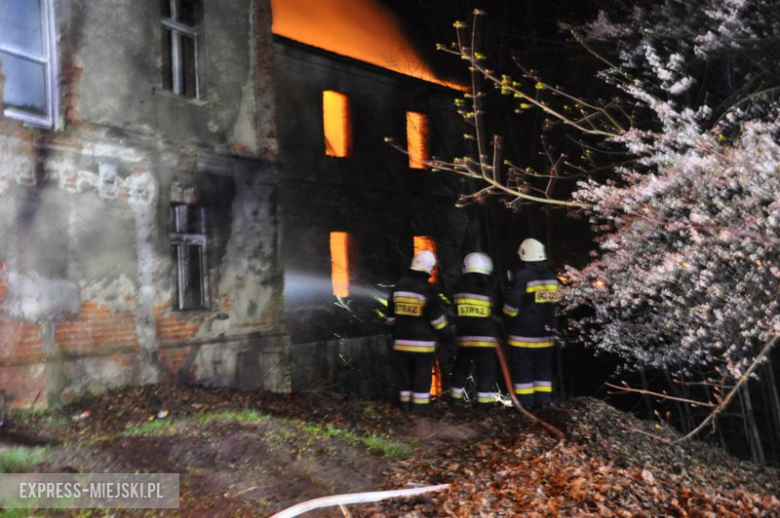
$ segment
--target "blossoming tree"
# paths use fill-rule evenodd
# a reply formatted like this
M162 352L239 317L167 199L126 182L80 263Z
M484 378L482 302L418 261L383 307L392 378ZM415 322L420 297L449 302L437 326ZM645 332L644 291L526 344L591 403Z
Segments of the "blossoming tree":
M535 71L521 69L517 78L491 71L474 38L483 13L477 10L471 24L457 22L458 42L440 48L467 60L474 76L471 93L457 103L465 119L472 124L476 155L451 161L433 160L430 166L468 177L480 186L462 202L498 195L510 205L532 201L566 206L585 211L598 233L598 252L587 267L565 271L572 283L565 300L568 308L591 308L575 322L583 340L601 350L618 354L629 366L659 368L684 375L702 369L718 372L723 391L710 405L716 410L694 432L720 411L768 355L780 334L780 121L780 76L776 73L780 36L780 5L775 1L749 0L668 0L638 4L618 13L601 13L593 23L572 29L574 36L606 65L600 77L615 94L600 102L587 101L548 83ZM550 148L544 150L550 161L547 171L541 173L519 166L501 156L501 138L486 135L484 105L486 94L478 85L482 79L517 100L519 110L542 110L549 126L558 125L577 135L582 151L579 164ZM553 181L585 172L591 173L565 198L556 197ZM592 49L606 46L614 48L611 59ZM598 150L610 151L599 158Z

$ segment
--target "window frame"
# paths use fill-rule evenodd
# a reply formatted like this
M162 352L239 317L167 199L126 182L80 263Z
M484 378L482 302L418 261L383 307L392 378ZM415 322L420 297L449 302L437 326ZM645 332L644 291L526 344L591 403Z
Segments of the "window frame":
M175 249L174 255L177 299L175 309L182 311L209 310L209 296L208 261L207 212L205 206L186 204L171 205L174 232L170 233L171 246ZM201 288L200 299L201 305L197 307L185 307L187 283L186 278L187 270L184 266L184 255L183 248L188 246L196 246L201 248L200 259L200 268ZM199 219L200 225L199 232L186 232L189 210L196 210L201 213Z
M37 56L17 47L0 42L0 50L17 57L43 65L45 70L44 77L45 82L46 110L46 115L38 115L16 107L10 106L6 107L0 98L0 104L3 108L3 116L17 119L30 124L53 128L55 124L59 108L59 92L57 80L58 71L54 6L54 0L41 0L41 33L44 40L44 57ZM4 70L3 75L7 78L8 72Z
M161 16L161 28L171 31L171 40L170 55L172 76L171 81L171 89L163 88L163 90L171 92L186 99L200 99L202 94L200 67L200 42L201 30L197 21L192 26L178 22L180 2L185 0L164 0L169 3L170 17ZM182 36L194 39L194 63L195 93L194 97L188 97L183 90L181 75L183 65L181 40Z

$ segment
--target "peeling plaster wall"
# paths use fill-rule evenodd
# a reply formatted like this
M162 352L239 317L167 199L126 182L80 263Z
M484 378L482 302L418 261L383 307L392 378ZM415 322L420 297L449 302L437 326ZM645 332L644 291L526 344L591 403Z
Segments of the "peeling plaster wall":
M158 377L155 354L158 347L156 341L156 329L154 317L154 300L155 290L153 273L155 257L153 249L153 235L155 230L157 187L155 180L148 171L141 171L127 178L128 203L134 215L136 264L137 274L136 306L135 308L138 343L141 349L142 368L140 381L144 384L155 383Z
M139 133L158 135L163 138L208 146L238 147L246 152L257 153L258 141L252 141L255 103L254 98L254 32L252 24L253 3L242 0L205 1L199 48L200 59L198 69L202 93L199 99L185 99L162 89L161 59L162 43L159 0L105 0L98 2L72 1L68 20L63 20L73 49L73 56L65 60L81 71L77 91L79 103L75 116L80 122L131 129ZM235 127L244 129L236 133Z
M77 313L80 305L78 287L76 283L61 279L48 279L35 272L30 275L16 272L8 272L8 286L3 306L5 313L13 318L35 321L50 321L70 316Z
M261 297L257 297L257 286L270 286L281 280L277 272L277 230L275 193L250 172L241 172L235 177L236 185L236 194L232 208L232 233L226 245L224 274L220 276L220 292L229 295L229 315L236 320L236 325L246 325L250 323L260 321L272 326L277 321L272 298L274 294L271 290L266 291ZM263 221L264 225L258 225L257 221Z
M5 403L20 406L69 400L82 394L117 386L168 381L224 386L260 387L285 391L290 389L289 341L281 318L282 282L278 254L276 155L264 140L273 122L273 106L264 105L264 128L258 130L258 107L269 94L257 91L256 42L260 42L254 20L268 16L267 0L206 2L201 50L204 98L192 101L161 91L159 2L122 0L83 2L67 0L56 3L62 103L61 124L54 130L29 127L0 114L0 243L0 375L0 393ZM176 267L171 245L172 207L182 202L207 208L209 306L203 310L176 311Z

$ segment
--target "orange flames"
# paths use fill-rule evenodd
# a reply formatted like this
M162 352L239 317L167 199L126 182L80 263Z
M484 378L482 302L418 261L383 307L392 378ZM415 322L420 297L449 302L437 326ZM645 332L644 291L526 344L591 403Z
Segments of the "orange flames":
M439 358L436 358L432 371L431 386L430 392L432 396L440 396L442 393L442 385L441 364Z
M407 147L409 159L409 167L415 169L422 169L426 168L425 162L430 159L428 147L428 120L426 115L416 112L407 112Z
M345 232L330 232L330 245L332 268L332 277L331 277L334 296L344 298L349 297L350 274L349 253L350 235Z
M328 90L323 92L323 112L324 136L327 156L342 157L348 157L350 154L351 142L351 131L349 99L346 95L333 91Z
M399 24L393 16L372 0L272 0L273 22L273 33L309 45L333 52L420 79L463 91L463 86L437 78L410 44L405 39Z
M413 255L415 256L419 253L425 250L428 250L432 252L436 255L436 245L433 239L427 236L414 236L413 241ZM429 283L434 284L437 282L439 267L437 255L437 263L433 270L429 279Z

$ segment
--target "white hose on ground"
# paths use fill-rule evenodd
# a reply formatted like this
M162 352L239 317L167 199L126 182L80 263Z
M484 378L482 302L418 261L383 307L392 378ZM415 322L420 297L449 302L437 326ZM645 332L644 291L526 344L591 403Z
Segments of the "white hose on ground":
M442 490L450 486L448 483L439 485L408 489L345 494L322 497L310 500L297 504L269 517L272 518L291 518L317 508L341 505L374 502L392 498L415 496L424 493Z

